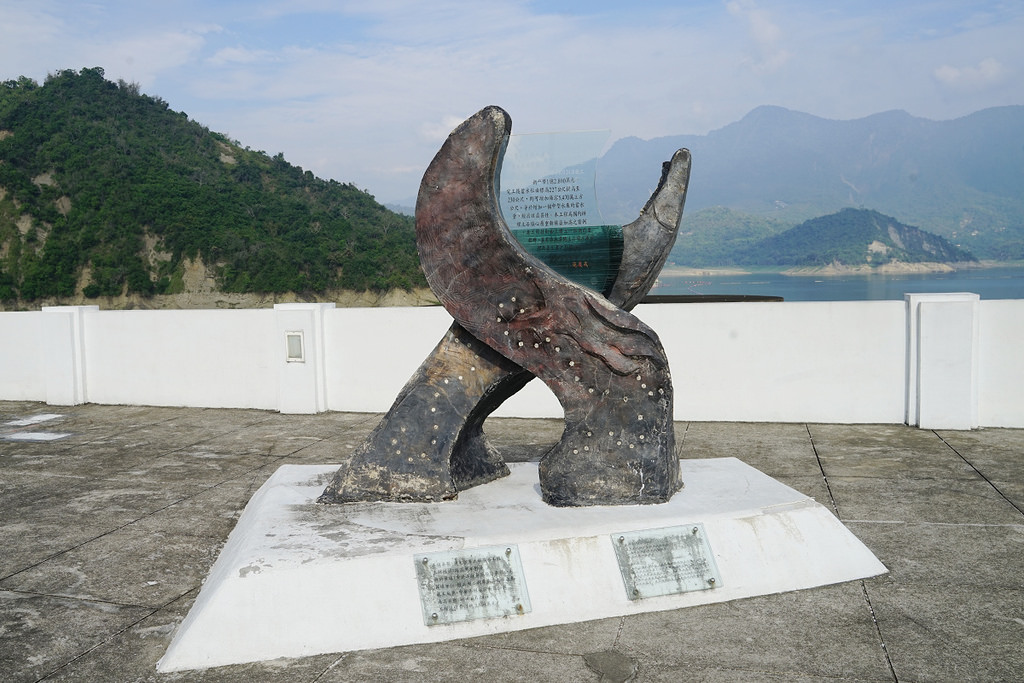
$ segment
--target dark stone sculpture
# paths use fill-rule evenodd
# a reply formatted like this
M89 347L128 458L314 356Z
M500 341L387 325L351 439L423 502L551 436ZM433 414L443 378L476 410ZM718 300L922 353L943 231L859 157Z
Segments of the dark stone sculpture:
M690 153L680 149L664 167L659 185L635 222L623 227L624 250L616 279L606 298L559 275L524 250L513 237L499 212L496 181L511 126L509 115L498 107L485 108L459 126L449 137L428 168L422 181L416 208L416 232L421 263L432 290L456 321L407 384L379 425L338 472L319 500L324 503L356 501L437 501L455 498L458 491L508 475L508 468L482 432L485 418L536 375L550 387L565 410L565 429L559 442L541 459L539 471L543 500L555 506L611 505L666 502L682 485L674 447L672 387L667 359L656 333L628 312L650 290L675 239L689 177Z

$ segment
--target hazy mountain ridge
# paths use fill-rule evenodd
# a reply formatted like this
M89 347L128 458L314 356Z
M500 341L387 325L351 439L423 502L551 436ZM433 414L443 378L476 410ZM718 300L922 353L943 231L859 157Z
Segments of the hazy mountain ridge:
M771 106L756 108L741 120L705 135L682 135L647 140L628 138L617 141L601 160L597 192L606 219L625 222L634 218L656 184L660 163L682 146L693 153L693 170L681 233L704 231L698 225L706 208L721 207L778 225L793 226L809 219L852 207L873 209L944 237L982 258L1007 260L1024 258L1024 112L1024 105L990 108L951 121L935 121L914 117L902 111L889 111L850 121L835 121Z
M101 68L53 73L42 86L26 78L0 83L0 301L62 300L74 297L125 297L215 290L234 294L317 293L338 289L378 292L426 287L417 257L412 219L389 211L351 184L319 179L277 155L249 149L169 109L165 101L139 93L138 85L106 81Z

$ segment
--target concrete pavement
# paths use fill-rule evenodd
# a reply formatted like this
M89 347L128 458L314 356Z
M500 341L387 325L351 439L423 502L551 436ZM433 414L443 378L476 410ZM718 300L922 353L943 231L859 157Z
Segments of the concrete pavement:
M326 655L160 675L154 669L249 497L279 465L339 462L375 425L380 415L343 413L295 416L260 411L89 405L70 407L0 401L0 681L365 681L390 680L591 681L754 681L769 680L976 681L1021 680L1024 670L1024 430L929 431L898 425L676 423L678 450L683 459L734 456L828 506L890 568L888 575L839 585L677 610L543 628L451 642ZM511 462L536 459L560 436L560 420L491 419L486 432Z

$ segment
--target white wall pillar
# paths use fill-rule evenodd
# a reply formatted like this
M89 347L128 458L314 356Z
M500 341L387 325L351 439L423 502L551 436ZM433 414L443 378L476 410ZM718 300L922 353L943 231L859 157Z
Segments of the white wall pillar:
M979 427L978 409L979 343L979 295L970 293L951 293L947 294L905 294L907 317L907 383L906 420L908 424L930 429L970 429Z
M90 312L98 311L99 306L52 306L43 308L42 339L39 346L46 387L46 403L53 405L76 405L84 403L88 400L86 381L85 356L85 315Z
M335 308L335 303L315 303L311 304L275 304L276 332L280 342L275 346L278 356L275 362L279 368L279 391L278 410L283 413L296 414L307 414L327 411L326 370L324 311Z

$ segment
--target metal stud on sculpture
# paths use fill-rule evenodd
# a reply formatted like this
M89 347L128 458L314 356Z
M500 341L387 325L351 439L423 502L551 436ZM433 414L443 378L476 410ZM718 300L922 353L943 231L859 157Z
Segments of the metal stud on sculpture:
M494 409L536 375L552 390L565 410L565 429L559 442L542 458L539 468L543 500L557 506L611 505L666 502L682 485L674 447L672 387L667 359L656 333L628 311L650 290L674 242L689 180L690 156L681 149L663 167L660 183L637 220L623 228L624 254L608 299L558 274L520 247L505 223L498 208L496 180L511 127L509 115L498 107L487 107L468 119L451 134L423 176L416 208L416 229L420 260L431 289L456 321L403 389L388 414L336 475L319 500L325 503L374 500L423 501L452 499L462 490L509 474L499 454L485 440L482 423Z

